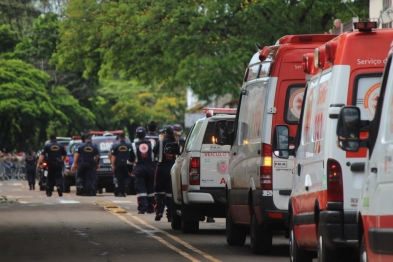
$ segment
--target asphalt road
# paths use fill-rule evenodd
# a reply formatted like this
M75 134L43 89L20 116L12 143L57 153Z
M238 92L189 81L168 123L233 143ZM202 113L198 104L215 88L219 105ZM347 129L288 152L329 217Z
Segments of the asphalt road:
M0 262L38 261L42 262L80 261L139 261L143 262L154 261L210 261L214 262L223 261L289 261L289 254L288 241L282 234L274 237L271 255L267 256L251 254L249 239L243 247L232 247L227 245L225 237L225 219L216 219L215 223L201 222L199 234L184 234L180 231L172 230L165 217L160 221L154 221L154 214L137 215L136 196L128 196L124 198L117 198L108 192L94 197L83 197L75 195L75 188L71 187L72 192L59 198L56 193L51 197L47 197L44 191L37 190L33 191L28 190L27 181L0 181L0 196L6 196L7 200L15 203L0 203ZM113 213L103 206L96 203L98 201L115 204L126 211L126 213Z

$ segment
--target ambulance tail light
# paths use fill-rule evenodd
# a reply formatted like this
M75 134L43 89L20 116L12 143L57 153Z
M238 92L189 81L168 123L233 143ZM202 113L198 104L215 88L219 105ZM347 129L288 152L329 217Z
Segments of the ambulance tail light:
M315 49L314 58L314 66L317 68L323 69L325 64L325 46L322 46Z
M68 155L65 159L65 162L68 166L69 162L69 158Z
M192 185L200 185L200 158L198 157L194 157L190 158L189 179L189 184Z
M266 60L268 56L269 52L269 47L267 46L265 46L261 51L259 55L259 60L262 62Z
M273 180L272 165L272 149L271 145L265 144L263 143L261 147L261 154L262 160L261 158L260 175L260 181L261 189L264 190L271 190L273 189L272 184Z
M325 58L326 62L333 63L336 55L337 45L337 43L333 42L329 42L325 44Z
M356 29L360 31L371 31L372 29L376 29L378 26L377 22L355 22L354 25L354 29Z
M342 172L341 165L335 160L333 159L328 159L327 164L327 202L343 202L343 191Z
M303 70L305 74L310 74L312 70L313 54L307 53L309 54L305 54L303 55L302 66Z

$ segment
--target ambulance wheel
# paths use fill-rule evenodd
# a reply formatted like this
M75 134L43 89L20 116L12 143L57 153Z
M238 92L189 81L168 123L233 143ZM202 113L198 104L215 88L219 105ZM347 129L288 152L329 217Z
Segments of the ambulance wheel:
M226 238L228 245L233 246L243 246L246 240L247 230L247 229L248 228L239 226L233 223L230 211L229 206L227 206L226 219Z
M333 261L331 262L336 262L343 261L337 256L336 255L337 251L335 252L327 247L324 242L321 232L322 231L319 227L318 232L318 262L328 262Z
M360 260L361 262L365 262L369 261L368 259L367 252L366 243L365 239L364 234L362 234L360 246L360 251L359 256L360 254Z
M271 250L272 246L272 231L269 227L264 229L259 225L255 215L253 213L252 218L250 230L250 235L251 249L254 254L269 254Z
M174 230L180 230L181 228L182 223L181 216L179 216L176 212L178 209L179 211L181 207L178 205L174 203L173 198L172 199L172 215L171 228Z
M186 221L182 219L181 222L181 229L183 233L196 233L199 229L199 221Z
M312 254L310 251L305 250L298 247L294 230L293 219L293 217L290 222L289 242L290 254L290 262L312 262L313 259Z

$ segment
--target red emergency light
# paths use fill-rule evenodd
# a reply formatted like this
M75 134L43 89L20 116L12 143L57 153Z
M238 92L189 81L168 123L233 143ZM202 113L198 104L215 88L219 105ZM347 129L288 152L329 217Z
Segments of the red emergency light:
M262 62L266 60L268 56L269 52L269 47L267 46L265 46L261 51L259 55L259 60Z
M229 114L231 115L236 114L236 110L238 109L232 108L203 108L203 111L206 115L206 117L210 117L217 114Z
M313 66L314 54L310 53L308 53L303 55L302 66L303 70L305 74L311 74Z
M321 46L315 49L314 58L314 66L317 68L323 69L325 64L325 46Z
M337 42L327 42L325 45L325 61L333 64L336 55L337 47Z
M123 130L115 130L113 131L90 131L90 134L95 135L108 135L113 134L113 135L125 133L124 132Z
M358 29L360 31L371 31L372 29L376 29L378 26L377 22L355 22L354 25L354 29Z
M73 141L74 140L81 139L81 136L72 136Z

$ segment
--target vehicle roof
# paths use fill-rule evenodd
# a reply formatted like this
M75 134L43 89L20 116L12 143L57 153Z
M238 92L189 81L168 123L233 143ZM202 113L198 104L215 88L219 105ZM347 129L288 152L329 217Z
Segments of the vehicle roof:
M211 120L215 121L213 120L227 119L231 119L236 117L236 115L222 114L216 114L218 115L214 115L210 117L204 117L197 120L195 121L198 122L202 122L206 120L210 121Z

